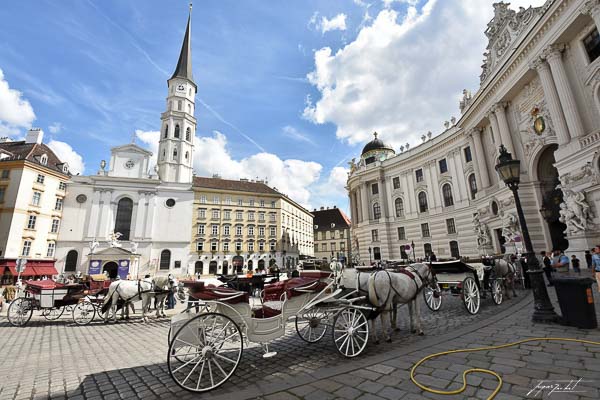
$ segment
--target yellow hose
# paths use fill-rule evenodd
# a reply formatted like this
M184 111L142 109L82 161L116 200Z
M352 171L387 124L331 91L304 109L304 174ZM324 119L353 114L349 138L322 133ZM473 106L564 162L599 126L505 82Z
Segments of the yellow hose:
M466 376L471 373L478 372L494 376L498 379L498 384L495 389L488 398L488 400L493 400L502 387L503 381L499 374L491 370L478 368L473 368L463 371L463 386L455 390L445 391L430 388L418 382L414 377L416 369L422 364L431 359L437 357L444 355L457 353L483 351L488 350L500 349L518 345L529 342L536 341L559 341L585 343L600 346L600 342L580 339L562 338L530 338L511 343L495 346L491 346L469 349L461 349L448 351L432 354L418 361L412 368L410 374L410 378L414 384L424 391L441 395L453 395L462 393L466 389L467 385Z

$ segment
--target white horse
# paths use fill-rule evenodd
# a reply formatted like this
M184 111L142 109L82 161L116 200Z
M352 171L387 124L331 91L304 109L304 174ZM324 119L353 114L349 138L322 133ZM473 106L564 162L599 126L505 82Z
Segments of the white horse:
M418 295L425 285L433 283L433 276L429 266L425 264L418 263L407 267L402 272L377 271L370 276L368 282L368 294L371 304L376 307L381 311L381 321L386 341L391 342L391 330L396 329L395 324L395 315L390 320L390 312L395 311L395 306L399 304L408 304L409 308L411 332L424 335L421 324ZM376 343L379 341L377 333L373 330ZM386 322L390 329L386 332Z
M105 296L101 312L104 316L105 324L109 319L109 312L112 308L113 321L116 321L116 317L117 305L120 300L126 303L122 306L127 309L127 304L140 300L142 301L142 321L147 322L147 318L146 314L149 309L151 299L156 297L157 318L164 315L164 300L170 291L176 292L178 288L178 284L177 279L170 275L168 276L158 276L141 280L122 280L111 283L107 295Z
M493 264L493 270L497 278L502 278L502 285L504 289L506 298L510 299L509 289L512 289L513 296L517 298L517 294L515 290L515 282L516 270L517 266L510 261L510 255L506 255L501 259L495 260Z

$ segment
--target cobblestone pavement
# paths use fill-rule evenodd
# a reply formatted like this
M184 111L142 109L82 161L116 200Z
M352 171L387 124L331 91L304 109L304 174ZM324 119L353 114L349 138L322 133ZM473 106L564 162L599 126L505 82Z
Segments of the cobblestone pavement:
M240 366L228 383L201 398L326 399L330 398L393 399L450 398L422 393L408 378L409 369L415 361L429 353L463 347L504 343L526 337L541 336L588 337L600 340L599 330L589 332L560 326L533 325L529 322L532 296L519 291L520 297L495 306L490 299L484 300L479 314L474 316L468 314L459 298L445 297L442 309L435 314L422 305L423 325L427 336L416 336L407 332L407 310L401 309L399 316L401 331L395 333L391 344L368 345L365 355L349 361L338 354L328 336L316 344L305 344L296 334L291 323L286 336L272 343L271 348L279 353L275 358L263 359L259 348L253 347L245 350ZM155 320L148 324L137 322L110 324L94 323L84 327L75 326L65 317L52 323L35 316L26 328L15 328L0 319L0 399L28 399L65 398L82 399L153 398L197 398L201 396L182 391L171 379L166 366L168 320ZM419 379L438 388L456 387L465 366L489 367L503 374L505 382L500 398L520 398L536 379L558 379L577 376L589 379L600 374L600 349L576 344L536 343L499 351L449 356L430 362L419 370ZM466 395L484 399L494 385L494 380L472 375ZM597 399L600 377L594 382L586 383L584 396ZM553 394L551 398L574 398Z

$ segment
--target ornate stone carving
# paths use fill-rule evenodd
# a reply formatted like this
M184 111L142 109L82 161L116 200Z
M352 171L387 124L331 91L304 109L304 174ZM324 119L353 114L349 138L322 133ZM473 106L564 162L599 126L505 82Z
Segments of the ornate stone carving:
M90 253L93 254L95 250L100 244L95 238L93 241L89 243L89 245Z
M560 205L560 215L559 220L568 226L564 233L568 235L584 231L593 225L592 221L592 216L589 205L585 197L585 193L580 191L575 192L561 185L556 186L563 191L563 201Z
M494 18L489 22L485 33L488 38L488 45L484 54L484 61L480 78L481 84L488 78L495 67L506 54L516 40L527 27L543 13L544 6L535 8L530 7L526 9L521 6L518 12L509 8L510 3L499 2L493 4L494 10Z
M588 162L577 171L571 172L560 176L560 180L562 184L561 188L566 188L579 183L579 181L586 180L587 177L594 184L600 183L600 174L594 168L591 162Z
M514 205L514 198L512 197L508 197L500 202L503 207L510 207L513 203Z
M586 14L591 16L594 17L594 15L599 15L600 13L600 0L588 0L581 9L580 11L582 14Z
M477 238L478 249L487 248L491 247L492 241L489 228L486 224L481 222L479 218L479 213L476 213L473 217L473 225Z
M544 99L534 105L526 121L526 130L520 132L526 134L528 138L523 138L525 153L526 157L530 157L537 146L543 146L549 137L555 137L556 133L550 113L545 100ZM543 120L545 128L543 132L537 133L534 126L537 118L539 118L540 116Z
M118 247L118 248L122 247L122 245L119 241L119 238L123 235L119 232L113 232L108 236L107 240L109 247Z
M512 213L507 212L502 214L502 235L505 239L507 243L514 243L517 236L520 236L520 232L518 218Z
M541 58L549 61L556 58L561 58L562 56L562 52L568 47L564 44L558 43L549 46L544 49L541 54Z
M130 248L131 253L137 253L138 247L138 243L136 242L131 242L131 250Z
M467 107L468 107L472 100L472 96L471 92L464 88L463 93L463 97L461 101L459 103L459 107L462 114Z

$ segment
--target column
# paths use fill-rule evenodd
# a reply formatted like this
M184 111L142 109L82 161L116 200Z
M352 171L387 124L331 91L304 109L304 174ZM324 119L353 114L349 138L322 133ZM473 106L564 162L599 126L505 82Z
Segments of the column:
M408 216L411 212L412 214L412 203L414 202L413 198L412 198L414 194L409 188L409 184L408 182L410 178L408 173L402 173L401 176L402 186L404 195L405 209L405 216Z
M146 221L145 238L147 239L152 238L152 230L154 223L155 193L149 193L148 196L148 203L149 201L148 212L146 217Z
M368 201L367 187L367 183L361 183L360 185L361 199L362 221L362 222L369 221L370 217Z
M571 138L569 132L561 106L558 94L549 65L542 58L538 58L530 64L530 68L537 71L540 79L544 94L556 133L559 144L565 144L570 142Z
M439 184L437 174L437 161L432 161L427 164L426 168L428 175L428 185L431 190L429 191L430 195L429 197L431 202L430 208L431 210L441 205L441 199L439 195L439 187L438 189Z
M502 141L500 135L500 130L499 126L498 121L495 114L491 111L487 114L488 119L489 119L492 131L493 141L496 148L499 147Z
M146 193L142 191L138 191L138 201L136 206L135 227L134 233L131 236L131 241L135 238L142 238L144 230L144 216L146 207L145 203L145 199Z
M390 179L386 180L385 177L381 177L378 181L380 188L380 200L382 212L382 219L385 221L387 217L393 216L395 214L389 209L390 202L388 199L388 195L387 184Z
M92 202L89 212L90 214L88 222L87 231L87 237L95 237L97 231L99 218L100 204L101 192L98 190L94 190Z
M592 17L598 30L600 31L600 0L588 0L584 5L581 10L581 14L586 14Z
M490 186L490 182L485 155L482 142L481 136L482 132L478 129L473 129L470 134L471 142L473 144L472 148L474 153L473 153L477 167L475 170L478 185L480 185L482 189L486 188Z
M452 160L449 165L450 171L453 178L452 186L454 195L455 203L461 203L465 195L466 191L464 181L465 180L464 173L460 159L458 161L456 160L457 156L460 157L460 148L459 150L450 152L448 157Z
M109 195L107 189L100 189L99 211L98 216L98 221L96 225L95 238L106 238L106 235L104 233L104 229L106 222L107 207L108 207L107 203L107 199ZM110 201L108 198L108 202Z
M510 129L507 118L506 113L506 108L509 103L501 102L494 105L493 111L497 119L501 141L501 142L512 155L515 156L514 148L511 135Z
M418 205L415 191L414 182L415 177L414 172L415 171L410 171L406 174L407 184L408 182L407 196L410 200L411 207L410 211L412 215L412 213L417 213L418 211Z
M542 57L548 61L556 87L562 108L570 134L571 138L582 137L585 133L581 119L573 93L567 77L562 58L562 51L566 47L563 45L554 45L545 49L542 53Z

